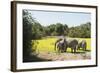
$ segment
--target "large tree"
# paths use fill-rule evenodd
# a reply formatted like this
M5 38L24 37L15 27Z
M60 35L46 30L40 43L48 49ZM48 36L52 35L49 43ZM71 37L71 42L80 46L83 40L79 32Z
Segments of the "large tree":
M59 23L56 23L56 27L55 30L57 34L57 36L65 35L64 34L64 29L63 24Z
M31 15L27 10L23 10L23 61L27 59L29 57L32 47L32 28L34 21L34 20L31 16Z

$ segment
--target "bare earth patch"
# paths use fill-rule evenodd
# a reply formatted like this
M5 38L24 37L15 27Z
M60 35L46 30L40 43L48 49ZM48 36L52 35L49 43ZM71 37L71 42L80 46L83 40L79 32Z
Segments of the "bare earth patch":
M82 53L62 53L58 54L60 53L48 52L42 52L38 54L37 57L49 60L53 61L60 60L58 61L71 60L80 60L91 59L91 53L90 52Z

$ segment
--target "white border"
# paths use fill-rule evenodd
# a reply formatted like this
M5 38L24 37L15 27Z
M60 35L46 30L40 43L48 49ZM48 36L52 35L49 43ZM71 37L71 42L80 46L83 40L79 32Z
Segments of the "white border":
M96 43L95 45L96 41L95 42L96 38L96 25L95 22L96 24L95 16L96 18L95 14L96 15L95 11L96 13L95 9L91 8L87 8L73 7L67 7L55 6L51 6L47 5L49 6L39 5L35 5L21 4L17 4L17 69L29 69L34 68L32 69L39 68L44 68L59 67L63 67L74 66L78 66L91 65L95 65L96 53ZM23 60L22 55L23 50L22 47L23 49L22 43L23 45L22 38L22 33L23 35L22 26L23 28L22 23L22 10L24 9L28 9L35 10L33 9L38 10L45 10L60 11L58 10L62 11L66 11L77 12L87 12L91 13L91 25L92 23L91 28L91 45L92 49L91 54L91 60L85 60L69 61L62 61L46 62L41 62L27 63L23 63L22 58Z

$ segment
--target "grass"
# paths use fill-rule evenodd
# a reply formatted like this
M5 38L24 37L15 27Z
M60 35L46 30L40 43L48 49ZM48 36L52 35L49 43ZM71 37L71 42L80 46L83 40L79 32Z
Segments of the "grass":
M55 50L54 50L54 44L55 44L55 42L58 39L54 37L47 37L47 38L44 38L40 40L36 40L37 43L35 44L36 45L36 48L39 52L55 52ZM86 40L87 43L87 50L91 50L91 39L90 38L73 38L73 39L77 39L79 42L83 40ZM71 50L70 48L67 49L68 52L70 52ZM83 52L83 50L78 50L78 52ZM72 39L72 38L71 38Z

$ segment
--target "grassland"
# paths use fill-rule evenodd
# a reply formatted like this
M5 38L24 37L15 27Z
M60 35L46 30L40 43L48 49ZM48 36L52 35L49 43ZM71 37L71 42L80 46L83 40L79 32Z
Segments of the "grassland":
M41 52L55 52L54 47L55 41L58 39L55 37L46 37L48 38L44 38L40 40L36 40L35 46L38 51ZM87 50L89 50L90 52L91 48L91 39L89 38L69 38L72 39L77 39L79 42L83 40L86 40L87 44ZM69 52L72 50L69 48L66 50ZM83 52L83 50L78 50L78 52Z

